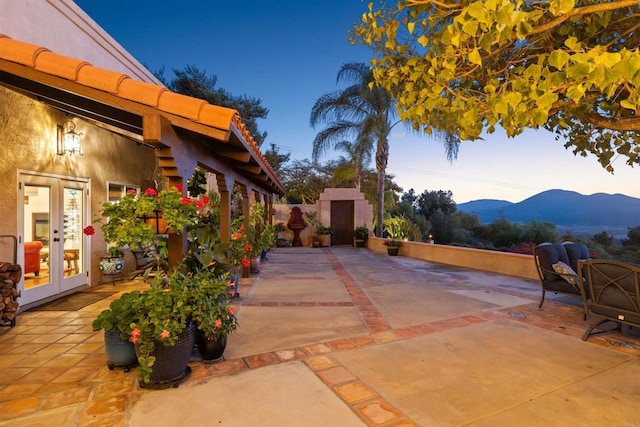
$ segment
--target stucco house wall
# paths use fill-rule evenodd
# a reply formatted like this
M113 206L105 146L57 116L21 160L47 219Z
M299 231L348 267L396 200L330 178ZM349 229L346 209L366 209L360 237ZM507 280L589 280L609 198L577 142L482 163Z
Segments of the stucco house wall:
M64 114L26 96L0 86L0 144L2 151L0 158L0 179L3 184L0 188L0 234L19 235L17 214L18 170L85 178L89 178L91 209L91 220L96 219L102 204L108 200L107 193L108 182L139 186L143 189L152 184L156 167L155 151L146 146L134 143L123 137L73 117L77 131L82 133L82 156L61 156L56 153L57 125L69 119ZM91 239L91 257L89 269L95 271L101 256L105 253L106 247L98 224L95 224L97 233ZM4 245L0 255L4 261L9 259L8 248ZM128 269L136 265L131 255L127 263ZM94 285L99 279L95 273L91 278Z
M273 218L274 225L281 222L286 226L289 220L291 212L294 206L299 207L303 214L303 218L308 222L305 214L313 212L317 213L317 222L329 227L331 223L331 201L339 201L352 200L354 203L354 228L360 226L364 226L372 231L373 215L373 210L371 205L360 191L355 188L327 188L322 192L318 201L314 204L274 204L273 209L274 213ZM309 224L299 233L304 246L310 246L310 242L308 238L315 235L315 229ZM288 229L283 233L289 240L293 239L293 232Z
M163 85L155 76L121 46L118 42L99 26L96 22L71 0L1 0L0 5L0 34L6 34L15 39L45 47L57 53L75 58L81 58L94 66L124 73L137 80L160 85Z

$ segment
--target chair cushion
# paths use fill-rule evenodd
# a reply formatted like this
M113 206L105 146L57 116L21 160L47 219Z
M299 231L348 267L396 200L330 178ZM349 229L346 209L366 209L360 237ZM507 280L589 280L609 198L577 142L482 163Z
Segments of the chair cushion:
M553 270L565 280L572 285L576 285L577 281L577 273L568 265L561 261L559 261L553 264L552 263Z
M590 259L590 255L588 247L585 244L579 243L566 242L562 244L565 248L569 259L569 265L574 271L578 270L577 264L578 260Z

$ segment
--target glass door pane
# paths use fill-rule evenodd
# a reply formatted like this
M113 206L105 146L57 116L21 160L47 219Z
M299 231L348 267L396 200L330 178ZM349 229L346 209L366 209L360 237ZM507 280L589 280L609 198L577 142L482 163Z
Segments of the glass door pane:
M79 190L74 189L64 188L63 195L63 216L64 258L66 265L64 272L65 276L77 274L82 270L81 256L82 248L82 227L83 207L81 201L78 197Z
M83 224L85 223L86 211L86 194L85 190L86 184L63 180L62 197L62 225L63 251L61 260L62 262L61 270L63 274L62 279L62 290L70 289L78 286L86 282L85 265L85 245L86 239L83 233Z
M23 272L25 280L25 289L48 285L51 281L50 277L50 261L49 256L51 233L51 188L47 185L24 185L24 230L23 234L24 246L24 259Z

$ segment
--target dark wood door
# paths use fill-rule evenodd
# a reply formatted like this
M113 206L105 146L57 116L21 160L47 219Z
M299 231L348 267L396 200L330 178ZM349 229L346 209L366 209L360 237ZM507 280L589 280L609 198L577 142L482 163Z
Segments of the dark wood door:
M331 201L331 223L330 225L333 230L333 233L331 237L331 245L346 245L353 246L354 214L354 200L349 200L347 201Z

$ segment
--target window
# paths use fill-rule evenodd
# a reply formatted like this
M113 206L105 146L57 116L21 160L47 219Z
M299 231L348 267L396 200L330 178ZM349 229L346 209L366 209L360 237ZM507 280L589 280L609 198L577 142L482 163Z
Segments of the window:
M121 200L127 192L131 190L135 190L136 192L140 192L140 187L131 185L115 183L107 182L108 188L108 194L107 192L108 202L112 203Z

